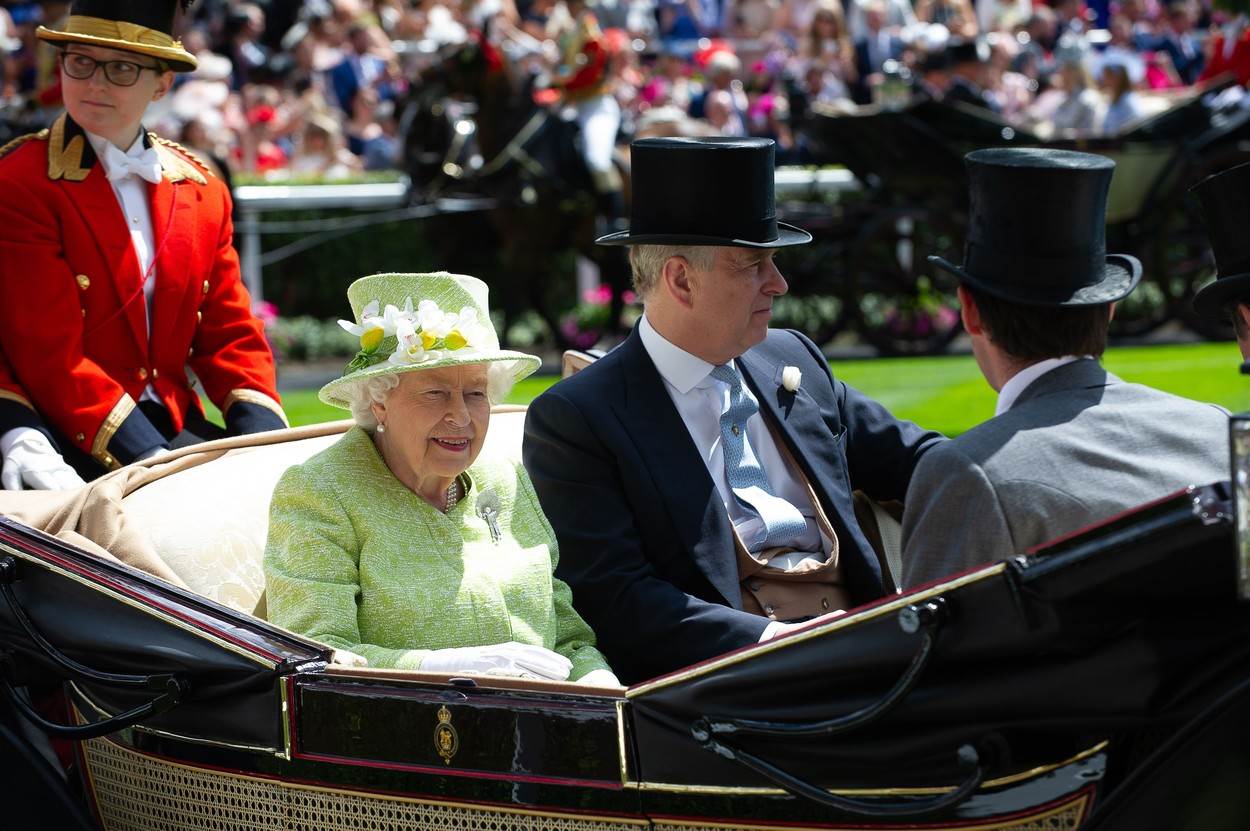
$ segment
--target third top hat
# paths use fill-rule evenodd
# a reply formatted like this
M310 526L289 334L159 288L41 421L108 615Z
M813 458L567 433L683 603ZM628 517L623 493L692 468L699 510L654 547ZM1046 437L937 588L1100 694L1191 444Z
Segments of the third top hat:
M692 245L776 248L809 242L812 238L808 232L776 220L774 188L775 146L771 139L710 137L702 138L644 138L631 143L631 208L629 229L600 237L596 242L605 245Z
M1107 157L1071 151L1029 148L997 148L974 151L966 156L971 210L963 265L957 266L938 256L929 256L929 261L992 296L1023 305L1070 306L1103 304L1121 299L1131 292L1141 278L1141 263L1133 256L1105 253L1106 201L1115 164Z
M1207 223L1208 235L1216 261L1217 279L1200 290L1194 297L1193 306L1198 313L1206 317L1219 317L1225 306L1237 300L1250 300L1250 238L1245 229L1250 216L1250 163L1246 163L1206 178L1191 189L1200 198Z

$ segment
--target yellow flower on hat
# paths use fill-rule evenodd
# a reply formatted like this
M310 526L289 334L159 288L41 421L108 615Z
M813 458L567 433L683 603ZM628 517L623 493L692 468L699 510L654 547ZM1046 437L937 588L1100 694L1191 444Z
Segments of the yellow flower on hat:
M372 354L377 350L383 338L396 335L398 321L412 318L413 312L411 298L408 298L402 310L393 304L387 304L384 310L379 314L380 302L375 300L366 305L361 312L361 320L359 324L340 319L338 323L343 328L360 339L361 351L366 354Z

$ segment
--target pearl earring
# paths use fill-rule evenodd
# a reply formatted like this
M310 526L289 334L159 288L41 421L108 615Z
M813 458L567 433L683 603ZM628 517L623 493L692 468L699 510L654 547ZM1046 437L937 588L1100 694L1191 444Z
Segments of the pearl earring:
M380 423L379 423L375 431L380 434L385 433L385 425Z

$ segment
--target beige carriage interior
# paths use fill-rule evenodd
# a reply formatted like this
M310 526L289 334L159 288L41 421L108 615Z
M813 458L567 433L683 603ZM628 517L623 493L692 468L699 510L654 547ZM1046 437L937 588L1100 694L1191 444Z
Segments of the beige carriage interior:
M272 492L284 471L332 445L352 424L350 420L217 441L180 450L159 460L122 468L78 491L54 493L34 491L2 494L0 506L5 514L95 554L120 561L238 611L264 618L264 577L262 567ZM525 407L502 405L494 408L484 450L519 460Z
M212 464L196 464L181 470L177 476L164 476L127 493L120 501L128 522L141 532L158 558L192 591L239 611L264 617L262 558L267 538L269 505L274 488L284 471L332 445L352 424L348 420L330 424L272 434L273 442L212 453ZM519 460L525 408L506 405L494 409L484 451ZM196 452L180 458L195 462Z

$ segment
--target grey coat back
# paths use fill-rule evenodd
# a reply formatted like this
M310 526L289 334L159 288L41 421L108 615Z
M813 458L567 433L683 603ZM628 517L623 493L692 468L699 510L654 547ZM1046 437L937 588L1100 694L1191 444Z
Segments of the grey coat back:
M903 585L909 587L977 566L1007 558L1193 484L1199 485L1229 478L1228 416L1225 410L1120 380L1091 359L1084 359L1053 369L1030 384L1008 411L931 450L920 460L907 494L903 526Z

